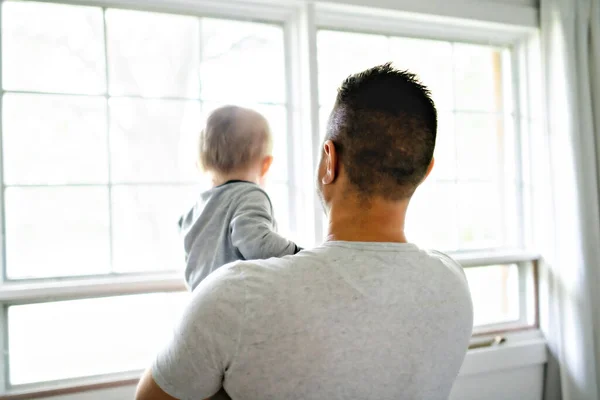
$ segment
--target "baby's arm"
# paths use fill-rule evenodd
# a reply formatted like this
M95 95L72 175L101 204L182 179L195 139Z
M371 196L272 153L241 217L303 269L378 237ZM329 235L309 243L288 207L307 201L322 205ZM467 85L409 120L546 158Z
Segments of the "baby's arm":
M257 259L265 259L273 257L278 257L294 254L301 250L293 242L281 236L275 232L275 225L271 203L269 199L265 193L259 190L254 190L244 195L242 202L237 206L230 228L232 243L240 252L244 258L248 260Z

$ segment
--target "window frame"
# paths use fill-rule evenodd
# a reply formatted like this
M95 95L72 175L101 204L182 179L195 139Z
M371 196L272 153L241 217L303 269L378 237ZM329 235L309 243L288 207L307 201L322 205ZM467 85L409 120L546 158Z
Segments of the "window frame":
M308 236L314 232L315 242L324 237L323 226L324 218L316 193L300 192L313 186L313 171L318 162L320 137L317 52L317 29L329 29L388 35L511 47L513 68L512 84L518 166L521 176L525 173L521 151L524 134L519 122L529 100L523 79L527 77L528 61L524 55L531 36L537 32L536 24L484 22L452 17L444 17L394 10L305 1L281 2L266 0L238 0L223 2L212 0L199 0L192 3L184 0L36 0L40 2L102 7L104 13L109 8L157 12L280 24L284 31L288 129L288 156L290 205L291 209L305 210L310 215L302 218L296 212L290 215L290 228ZM138 371L11 387L8 378L8 343L7 308L12 305L136 294L184 291L185 287L179 274L173 272L116 274L50 279L8 280L6 274L4 183L0 178L0 349L4 350L0 362L0 399L24 399L132 384L137 381ZM475 327L474 336L481 336L514 330L537 329L537 263L541 255L521 249L503 249L494 251L460 252L450 254L466 268L513 263L519 266L521 313L532 309L536 316L533 325L523 319L514 323ZM530 217L525 209L526 194L520 191L518 212L527 226ZM0 40L0 116L2 111L2 44ZM534 291L535 304L525 304L523 293ZM3 176L2 143L0 139L0 177ZM526 275L532 277L533 287L521 283ZM300 136L298 132L311 132Z

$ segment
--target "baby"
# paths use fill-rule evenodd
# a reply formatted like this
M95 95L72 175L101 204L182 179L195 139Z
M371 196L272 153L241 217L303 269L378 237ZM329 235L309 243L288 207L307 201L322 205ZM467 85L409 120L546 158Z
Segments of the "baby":
M207 276L216 269L228 263L239 260L263 259L295 254L301 250L294 243L277 234L272 205L269 196L261 187L272 163L272 138L269 125L265 117L256 111L235 106L225 106L212 112L200 137L199 150L199 166L211 176L213 187L202 194L194 207L178 221L183 236L186 259L185 277L188 287L192 290Z

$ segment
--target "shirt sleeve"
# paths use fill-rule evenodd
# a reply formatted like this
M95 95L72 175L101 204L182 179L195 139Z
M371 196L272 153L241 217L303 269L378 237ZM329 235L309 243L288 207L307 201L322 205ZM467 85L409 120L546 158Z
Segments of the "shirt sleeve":
M245 309L245 289L241 273L237 265L233 264L221 268L213 273L196 288L192 298L166 347L158 355L152 367L152 374L155 381L161 389L171 396L181 400L210 398L222 388L224 372L231 364L235 358L240 341Z
M230 225L231 233L232 243L239 251L246 260L267 259L273 257L279 257L295 254L299 248L291 241L279 235L276 230L271 203L266 193L256 190L245 194L243 201L237 208Z

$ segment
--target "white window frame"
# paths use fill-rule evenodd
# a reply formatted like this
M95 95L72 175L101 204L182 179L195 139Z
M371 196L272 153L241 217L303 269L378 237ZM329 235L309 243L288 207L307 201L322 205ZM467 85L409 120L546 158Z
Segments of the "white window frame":
M313 190L300 194L300 188L312 188L314 184L313 172L318 162L319 152L315 150L320 143L317 51L316 37L318 28L372 33L511 47L513 58L513 91L517 139L525 136L518 121L529 100L525 84L529 73L527 55L531 53L532 37L537 33L537 18L534 11L512 17L506 5L501 6L503 11L500 15L493 15L493 6L459 2L467 18L456 18L457 9L449 10L445 0L428 0L425 7L410 1L393 2L378 0L370 8L348 5L352 0L340 0L333 3L317 3L307 0L235 0L231 1L205 0L36 0L43 2L151 11L209 17L260 21L280 24L284 27L286 60L289 159L291 208L302 212L290 215L291 228L305 235L314 232L316 243L324 236L321 207ZM0 399L28 399L79 390L109 387L118 382L131 385L140 372L107 375L96 378L85 378L10 388L8 382L7 327L7 309L9 305L160 292L185 291L180 275L173 273L146 273L22 281L10 281L6 278L3 183L0 178L0 271L0 349L4 350L0 362ZM526 293L536 292L535 265L540 255L521 249L451 254L466 268L515 263L520 267L520 299L527 299ZM529 326L526 320L476 328L475 333L481 335ZM537 314L537 305L522 301L520 305L522 316ZM520 217L529 222L526 193L521 193ZM0 100L3 95L0 57ZM519 168L522 174L521 155L518 151ZM485 14L488 22L477 21ZM2 167L0 146L0 177Z

